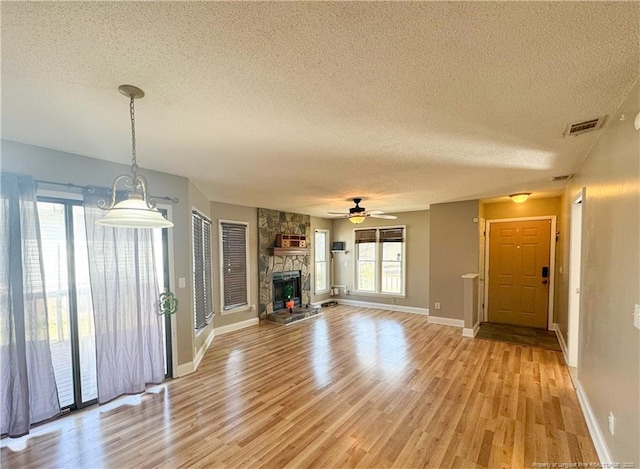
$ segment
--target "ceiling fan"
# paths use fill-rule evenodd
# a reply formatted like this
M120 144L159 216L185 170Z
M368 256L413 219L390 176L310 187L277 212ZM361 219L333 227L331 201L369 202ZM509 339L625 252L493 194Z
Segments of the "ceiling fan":
M394 215L387 215L383 212L378 210L367 211L364 207L360 207L359 204L362 200L362 198L354 198L352 199L355 204L355 206L349 209L349 213L339 212L328 212L329 214L334 215L341 215L350 220L352 223L357 224L362 223L365 219L367 217L379 218L384 219L395 219L398 217Z

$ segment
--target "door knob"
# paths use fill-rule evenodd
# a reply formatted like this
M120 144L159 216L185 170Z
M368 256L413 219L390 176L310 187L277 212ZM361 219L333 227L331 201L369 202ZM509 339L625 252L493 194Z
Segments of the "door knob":
M547 284L548 283L547 279L543 279L542 282L542 284Z

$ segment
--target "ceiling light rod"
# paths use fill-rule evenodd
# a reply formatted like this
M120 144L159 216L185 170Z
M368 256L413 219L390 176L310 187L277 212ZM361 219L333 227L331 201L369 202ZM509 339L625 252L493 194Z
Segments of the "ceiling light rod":
M132 154L131 175L125 174L117 176L113 183L110 205L104 199L98 200L98 207L108 211L107 215L95 223L99 225L113 227L138 228L165 228L172 227L173 223L165 219L155 206L155 202L148 198L148 184L144 176L140 174L136 156L135 109L134 100L144 98L144 93L141 89L131 85L120 85L119 92L130 98L130 112L132 147ZM121 180L128 191L128 198L116 204L117 186Z

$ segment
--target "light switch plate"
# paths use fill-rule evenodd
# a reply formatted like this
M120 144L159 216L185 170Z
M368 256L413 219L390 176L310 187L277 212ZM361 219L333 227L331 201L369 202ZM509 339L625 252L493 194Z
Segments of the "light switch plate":
M178 280L178 287L181 288L185 288L186 286L186 278L184 277L179 277Z

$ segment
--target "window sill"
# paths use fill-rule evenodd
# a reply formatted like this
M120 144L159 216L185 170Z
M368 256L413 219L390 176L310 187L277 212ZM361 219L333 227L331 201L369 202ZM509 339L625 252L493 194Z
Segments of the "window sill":
M383 298L406 298L406 295L403 293L381 293L377 292L357 291L350 291L347 296L353 295L356 296L378 297Z
M328 289L324 289L326 290L322 290L316 291L315 290L314 295L318 295L330 293L330 290Z
M250 305L244 305L228 310L222 310L220 314L223 316L242 312L246 312L251 311L251 309Z

